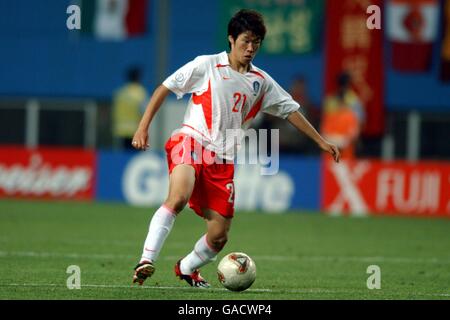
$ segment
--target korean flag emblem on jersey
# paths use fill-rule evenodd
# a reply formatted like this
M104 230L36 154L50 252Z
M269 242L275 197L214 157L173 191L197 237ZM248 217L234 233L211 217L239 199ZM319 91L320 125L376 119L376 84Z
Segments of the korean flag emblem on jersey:
M256 96L260 88L260 83L258 81L254 81L253 84L253 88L254 92L253 95Z

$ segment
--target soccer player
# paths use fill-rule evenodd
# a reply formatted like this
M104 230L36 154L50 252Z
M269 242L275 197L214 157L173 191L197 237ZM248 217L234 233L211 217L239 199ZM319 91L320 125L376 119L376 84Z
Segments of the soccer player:
M230 129L239 130L248 128L250 123L260 111L286 119L295 127L315 141L322 150L331 154L336 162L340 159L337 147L323 139L308 121L299 111L300 105L265 72L252 64L266 34L263 18L258 12L251 10L240 10L230 20L228 26L228 37L230 52L200 56L182 67L164 81L154 92L131 143L136 149L143 150L149 147L148 130L152 120L166 97L172 91L179 99L185 94L191 94L181 129L170 138L165 146L169 170L169 191L167 199L152 217L140 261L135 268L133 282L141 284L154 273L156 260L177 216L187 204L200 216L206 220L207 232L196 242L192 251L177 262L174 269L176 276L186 281L190 286L208 288L210 284L198 273L201 267L213 261L226 243L234 211L234 186L233 182L234 168L233 162L236 143L236 136L226 134Z

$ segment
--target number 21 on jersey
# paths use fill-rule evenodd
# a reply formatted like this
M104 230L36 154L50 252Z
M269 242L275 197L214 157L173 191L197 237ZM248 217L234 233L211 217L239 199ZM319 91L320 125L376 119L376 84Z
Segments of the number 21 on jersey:
M242 111L242 110L245 105L247 98L247 96L238 92L237 92L233 94L234 104L232 111L234 112L238 112Z

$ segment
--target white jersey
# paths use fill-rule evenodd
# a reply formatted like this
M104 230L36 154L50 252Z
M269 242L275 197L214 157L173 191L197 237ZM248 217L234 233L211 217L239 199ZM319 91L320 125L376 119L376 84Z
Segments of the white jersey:
M223 159L233 160L244 131L249 128L251 122L260 111L285 119L291 113L299 109L299 104L265 72L252 64L249 72L242 74L232 69L229 62L227 53L225 51L219 54L200 56L183 66L164 81L163 85L176 94L177 98L181 99L184 94L191 93L181 130L180 131L189 135L201 143L206 148L214 152Z

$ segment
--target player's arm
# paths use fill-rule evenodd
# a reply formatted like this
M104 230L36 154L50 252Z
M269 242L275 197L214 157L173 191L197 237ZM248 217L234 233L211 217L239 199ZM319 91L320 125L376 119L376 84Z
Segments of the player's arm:
M148 104L133 138L133 147L137 149L144 150L149 147L148 132L151 122L161 106L165 99L169 94L170 90L163 85L160 85L154 92Z
M335 145L328 142L324 139L310 123L300 112L296 111L290 113L287 119L294 127L305 134L318 144L318 145L322 150L331 154L336 162L339 162L340 154L338 149Z

